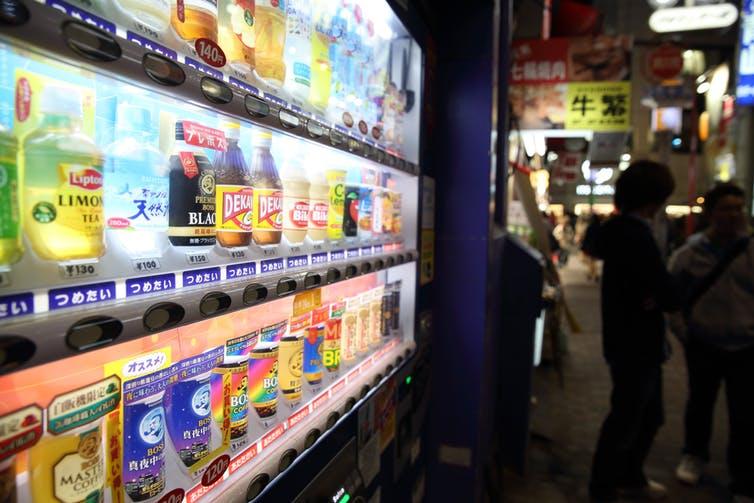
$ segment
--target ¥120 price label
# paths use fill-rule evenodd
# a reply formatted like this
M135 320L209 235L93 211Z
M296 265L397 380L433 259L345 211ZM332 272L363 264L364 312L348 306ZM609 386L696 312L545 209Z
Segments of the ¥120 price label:
M59 268L62 279L73 279L93 277L97 276L99 273L98 263L93 262L91 263L67 264L61 264Z
M209 254L206 252L199 252L197 253L187 253L186 258L189 265L194 265L209 264Z
M142 259L137 259L133 260L133 266L135 271L140 273L143 272L147 272L159 270L161 266L159 259L155 258L146 258Z

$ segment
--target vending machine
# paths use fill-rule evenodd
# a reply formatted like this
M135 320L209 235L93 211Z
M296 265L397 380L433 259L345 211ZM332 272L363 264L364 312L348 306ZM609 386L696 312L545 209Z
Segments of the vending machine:
M415 366L420 222L420 147L423 50L385 0L7 0L0 2L0 502L127 502L268 501L281 486L292 493L291 500L308 501L316 473L301 474L307 457L325 466L344 467L318 488L336 486L327 501L349 501L348 488L370 490L364 482L375 468L347 461L390 449L406 407Z

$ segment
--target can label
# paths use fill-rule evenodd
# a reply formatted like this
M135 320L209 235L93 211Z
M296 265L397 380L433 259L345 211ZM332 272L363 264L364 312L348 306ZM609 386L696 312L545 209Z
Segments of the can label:
M14 239L18 237L19 230L18 185L16 164L4 160L0 160L0 239Z
M241 185L230 185L218 184L216 187L216 206L219 210L219 218L216 226L217 230L236 232L248 232L252 231L253 209L253 188Z
M325 323L324 339L322 346L322 356L324 367L331 373L336 372L340 369L341 347L341 333L342 319L331 319Z
M77 503L83 501L98 501L102 500L105 481L105 463L102 446L102 436L101 425L80 435L77 451L64 455L54 467L54 493L56 498L63 503Z
M321 383L323 374L323 349L322 345L324 340L325 324L319 324L308 328L308 333L304 340L304 356L303 367L306 380L310 385L315 385Z
M225 424L223 386L225 382L229 380L230 392L230 439L234 440L245 437L248 429L248 411L249 407L248 392L248 363L244 361L237 364L224 364L214 370L211 378L212 398L213 403L212 407L214 418L221 427Z
M369 342L370 312L368 304L362 304L359 308L357 318L356 353L361 354L366 353L368 350Z
M280 389L284 397L290 401L300 400L302 393L303 348L304 344L303 337L287 337L280 341L279 360L279 383Z
M341 354L341 359L347 363L351 362L356 358L357 334L357 313L352 311L346 311L343 316L342 321Z
M210 451L211 421L211 390L209 376L201 379L180 381L168 388L164 397L168 428L173 445L180 459L186 467L190 467L208 455Z
M343 236L344 200L344 194L345 190L344 181L344 174L335 172L328 172L327 176L329 184L329 201L328 222L327 231L329 240L340 240Z
M127 404L124 408L124 483L125 491L133 501L142 501L158 495L165 489L165 469L164 465L165 447L165 413L161 399L157 399L151 403L139 403Z
M283 224L283 193L280 189L259 188L255 187L253 190L254 207L252 211L253 215L253 230L282 230Z
M268 419L274 416L277 411L278 389L278 345L265 348L258 348L251 352L248 366L249 376L249 399L259 419Z

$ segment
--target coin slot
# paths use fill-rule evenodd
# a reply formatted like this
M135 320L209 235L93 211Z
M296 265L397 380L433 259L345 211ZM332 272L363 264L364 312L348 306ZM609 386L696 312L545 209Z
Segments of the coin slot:
M159 84L167 86L177 86L183 84L186 77L182 68L176 63L164 57L150 53L146 53L142 60L142 66L147 76Z
M19 26L26 23L29 19L30 16L27 8L17 0L0 0L0 24L15 26Z
M369 385L365 384L366 385L363 385L360 391L360 398L362 399L366 396L370 389L371 389Z
M326 282L327 284L331 284L340 280L341 278L341 271L336 268L329 268L326 275Z
M332 411L328 416L326 422L326 429L330 429L336 424L340 417L340 414L336 411Z
M386 261L387 267L389 268L394 266L395 265L395 261L394 257L388 257Z
M309 448L317 441L321 434L320 430L316 429L311 429L307 434L305 439L304 448L307 449Z
M36 352L36 345L32 342L22 337L13 335L0 336L0 375L11 372L28 362Z
M348 279L355 277L358 273L357 267L354 265L348 265L345 270L345 278Z
M296 291L297 288L297 284L295 280L291 278L283 278L278 281L276 292L279 297L288 295Z
M292 113L282 109L279 112L279 119L283 127L290 129L296 128L300 126L300 121L299 117Z
M344 135L343 135L334 129L330 129L330 141L331 145L336 146L338 146L344 143L345 139Z
M64 24L62 30L68 47L81 57L94 61L105 62L111 62L119 59L122 54L121 48L113 37L106 33L96 28L74 21L69 21Z
M183 307L177 304L170 302L163 302L150 307L143 316L143 324L146 330L152 332L167 329L175 326L181 322L185 315L185 311Z
M243 300L244 304L248 306L256 304L262 301L267 298L268 292L267 288L260 284L251 284L245 288L243 295Z
M265 117L270 114L270 109L268 104L263 100L255 96L251 95L246 95L244 100L245 108L249 114L255 117Z
M203 77L200 84L201 90L206 99L212 103L217 104L227 104L231 102L233 98L233 92L225 83L210 77Z
M307 273L304 279L304 288L309 289L317 287L322 284L322 278L320 274L316 273Z
M221 292L212 292L205 295L200 302L200 311L203 316L212 316L220 314L228 310L231 305L231 299L229 295Z
M344 414L349 412L355 405L357 400L353 397L349 397L346 401L344 408Z
M306 129L308 134L311 138L318 138L324 135L325 131L322 125L321 125L315 121L310 120L307 123Z
M361 274L367 274L371 272L372 270L372 264L368 262L365 262L361 264L360 270Z
M293 462L297 456L297 451L294 449L289 449L284 452L279 461L278 468L278 472L281 473L285 471Z
M374 262L374 269L377 271L384 269L385 265L385 262L381 259L379 259Z
M80 351L84 351L108 344L114 341L121 333L123 329L123 325L121 321L111 317L105 316L93 316L81 320L72 325L67 331L66 342L70 348Z
M261 473L254 477L251 481L247 487L246 496L246 501L249 502L253 500L258 497L270 481L270 477L265 473Z

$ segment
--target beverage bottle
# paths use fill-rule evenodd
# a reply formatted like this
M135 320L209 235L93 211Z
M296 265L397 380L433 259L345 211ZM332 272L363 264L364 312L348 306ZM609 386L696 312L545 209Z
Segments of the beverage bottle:
M225 53L227 61L231 68L244 74L250 73L255 67L255 0L220 0L218 15L218 28L219 44Z
M343 233L347 240L353 240L357 237L359 228L360 211L361 178L359 170L353 168L348 170L345 182L344 198Z
M393 219L393 192L389 187L393 184L389 173L383 173L382 209L382 231L383 237L389 237L392 231Z
M169 0L112 0L116 15L118 21L129 29L141 35L157 41L163 41L166 37L170 23L170 5Z
M329 193L330 189L325 171L315 167L310 170L309 184L309 211L308 234L311 241L315 243L322 243L327 237L329 210Z
M316 0L313 6L313 28L311 38L311 82L309 98L309 104L322 114L328 106L332 75L332 70L329 53L330 49L329 25L330 21L328 3L323 0Z
M374 191L377 180L377 173L375 169L368 167L361 169L361 183L359 191L359 204L358 237L362 240L369 240L372 236L374 208Z
M253 239L256 244L262 246L274 246L279 244L282 236L283 220L283 186L278 174L273 156L270 151L272 140L272 134L267 131L259 131L254 136L253 143L254 151L252 161L253 212Z
M258 77L273 89L280 88L285 80L286 68L284 61L284 50L286 38L286 17L285 6L286 0L256 0L256 17L255 21L256 39L255 55L256 59L256 73Z
M209 246L215 244L215 173L211 163L201 148L187 143L184 133L186 125L193 125L178 120L175 125L175 142L169 162L170 168L169 178L170 182L169 226L168 233L170 242L175 246Z
M17 499L16 477L17 473L16 462L16 456L13 455L0 461L0 501L10 503L16 503Z
M376 172L376 185L373 187L372 196L373 201L372 206L372 229L371 229L373 237L381 237L383 231L384 213L384 200L385 196L384 179L384 175L378 169Z
M193 49L195 41L200 38L206 38L216 43L218 40L218 25L217 27L218 9L217 0L171 0L171 26L177 38L184 41Z
M236 122L225 123L225 131L228 144L226 151L218 151L213 163L215 171L216 195L215 205L217 210L216 225L216 240L222 247L241 247L248 246L251 240L252 232L252 226L253 190L251 186L251 174L239 145L240 131L240 124Z
M285 87L294 99L300 104L305 103L309 97L311 86L311 71L312 51L311 47L312 25L312 6L310 0L286 0L286 28L285 51L285 62L286 72Z
M152 125L150 111L143 107L121 104L117 109L115 132L117 139L105 149L104 187L105 201L105 219L110 238L133 256L159 253L159 239L168 227L169 185L167 160L150 139Z
M42 259L59 261L66 260L96 258L104 253L102 200L103 196L102 154L91 139L78 130L82 115L82 97L76 89L52 85L44 88L39 106L42 116L41 125L26 136L22 146L22 176L24 180L23 203L23 226L35 253Z
M328 215L327 238L331 241L339 241L343 236L344 209L345 205L345 185L346 171L335 168L330 168L325 171L325 175L329 186L329 200Z
M22 255L22 245L20 227L19 196L17 157L17 141L4 127L0 126L0 266L8 265L17 261Z
M327 115L332 121L338 124L344 123L349 126L344 119L347 98L350 93L349 83L350 73L350 68L353 63L349 49L347 37L353 23L352 10L344 2L336 11L330 22L330 46L329 57L332 67L331 89Z
M283 233L289 245L299 245L304 242L309 224L310 202L309 194L310 188L310 183L304 172L300 156L295 152L288 155L284 162L280 173L283 187Z
M397 238L401 236L402 230L402 219L401 215L402 201L402 196L400 192L394 190L391 195L392 208L393 212L392 217L392 235Z

